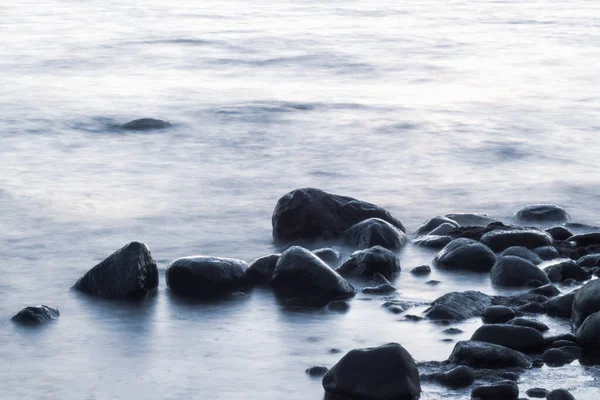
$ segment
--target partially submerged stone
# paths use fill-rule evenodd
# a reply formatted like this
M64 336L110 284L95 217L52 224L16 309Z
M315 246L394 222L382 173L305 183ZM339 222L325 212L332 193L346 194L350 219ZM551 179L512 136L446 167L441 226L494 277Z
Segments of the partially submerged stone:
M599 311L586 317L586 318L576 331L576 336L577 344L582 347L589 349L600 350L600 311Z
M552 282L562 282L567 280L572 279L578 282L584 281L590 279L591 275L587 270L585 270L576 263L570 260L571 261L564 261L544 268L544 271Z
M524 207L515 213L515 217L519 220L529 222L564 222L569 220L570 216L564 208L554 204L535 204Z
M593 280L588 282L581 288L576 291L573 298L572 309L572 313L571 317L575 327L579 327L589 315L593 314L600 311L600 280Z
M507 287L526 287L529 281L535 280L547 285L550 281L547 275L535 265L529 261L519 257L513 256L506 256L504 257L499 257L491 270L490 275L492 281L495 285Z
M446 217L456 222L461 226L474 226L487 227L490 223L499 222L486 214L480 213L453 213L451 214L447 214Z
M248 268L246 273L247 277L249 283L256 284L269 284L272 278L273 272L275 268L277 261L279 260L280 254L272 254L255 259L251 262Z
M496 260L495 254L486 246L474 240L464 238L460 238L454 240L444 247L435 257L434 262L438 267L453 270L467 270L477 272L486 272L490 271Z
M537 330L529 327L506 324L490 324L479 327L474 333L470 340L490 343L506 347L515 350L525 352L536 352L542 350L545 346L544 336Z
M132 120L118 127L122 130L139 131L144 131L165 129L170 128L172 125L167 121L151 118L142 118L140 119Z
M343 234L344 240L346 244L357 249L367 249L376 246L380 246L392 250L399 250L407 241L405 233L388 222L378 218L370 218L354 225L346 230Z
M481 238L481 242L489 247L495 252L499 252L513 246L521 246L529 249L533 249L538 247L552 245L553 243L553 238L546 232L534 229L519 229L507 230L504 229L500 230L494 230L484 234Z
M371 248L354 252L347 261L342 264L336 271L345 276L353 276L370 277L377 273L381 274L388 279L400 272L401 268L399 260L395 253L380 246L376 246Z
M12 321L20 324L29 325L39 325L49 321L55 320L59 318L60 314L58 309L44 305L40 305L36 306L30 306L26 307L17 313L16 315L12 317Z
M463 292L454 292L448 293L435 300L429 309L424 312L429 319L440 320L462 320L473 317L481 316L483 311L488 307L492 305L492 297L477 291L467 291Z
M553 237L553 239L558 241L562 241L567 239L573 235L571 231L565 227L563 226L557 226L544 230L548 233Z
M537 266L543 262L542 258L533 251L524 247L520 246L513 246L508 248L502 252L501 256L516 256L527 260L531 262Z
M420 227L419 227L415 233L416 236L428 235L429 234L441 225L446 224L450 225L454 227L460 227L459 223L449 218L440 216L435 217L428 220Z
M506 347L490 343L475 341L461 341L456 344L449 358L450 362L461 365L466 365L475 368L487 368L492 369L511 368L515 367L522 368L531 368L532 362L530 358L519 352Z
M519 390L517 384L511 381L503 381L503 382L482 386L477 387L472 390L471 395L472 399L489 400L517 400L519 395Z

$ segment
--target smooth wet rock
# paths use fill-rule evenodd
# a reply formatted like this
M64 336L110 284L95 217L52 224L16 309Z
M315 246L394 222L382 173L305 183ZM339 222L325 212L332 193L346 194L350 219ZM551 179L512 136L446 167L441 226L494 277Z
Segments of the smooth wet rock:
M557 389L552 391L546 396L546 400L575 400L575 399L572 394L565 389Z
M569 353L556 348L552 348L544 352L542 359L546 365L553 367L557 367L565 365L570 363L574 361L577 357Z
M416 315L410 314L405 316L405 320L408 321L417 322L422 320L425 318Z
M143 297L158 287L158 268L147 245L139 242L132 242L110 255L103 261L92 268L81 278L75 283L74 288L88 294L108 298L138 298Z
M573 279L579 282L584 281L590 279L591 274L578 265L573 261L564 261L547 267L542 270L547 274L551 282L562 282L569 279Z
M323 366L314 366L305 370L305 373L311 377L320 377L324 375L328 372L328 368Z
M527 396L535 398L545 398L548 393L548 390L541 388L531 388L526 391Z
M435 300L432 304L430 308L425 311L426 316L430 319L437 320L463 320L468 318L481 316L484 310L488 307L492 305L492 300L490 296L477 291L466 291L464 292L454 292L448 293Z
M446 235L439 236L435 235L424 235L413 239L412 243L417 246L433 249L440 249L444 247L451 242L454 238L450 236Z
M565 227L561 226L557 226L544 230L552 236L554 240L561 241L566 240L573 235L571 231Z
M458 388L467 387L471 385L475 380L475 374L470 367L461 365L454 368L448 371L437 376L437 380L442 384L448 387L453 388Z
M458 334L463 333L463 331L457 328L448 328L444 330L443 333L454 335Z
M440 226L444 224L451 225L453 228L461 226L457 222L449 218L440 216L435 216L437 217L432 218L427 221L420 227L416 230L415 235L418 236L427 235Z
M549 331L549 327L545 324L541 322L534 320L529 319L520 317L517 317L507 322L507 324L519 326L523 326L535 329L541 332Z
M560 255L556 247L554 246L542 246L540 247L534 248L532 251L539 256L542 260L546 261L556 259L560 257Z
M424 283L431 286L435 286L441 283L441 281L435 280L430 280Z
M461 226L474 226L485 227L492 223L497 222L495 219L485 214L479 213L454 213L450 214L447 214L446 217L456 222Z
M534 204L524 207L515 213L516 219L529 222L564 222L569 220L570 216L564 208L554 204Z
M325 262L332 267L336 267L339 263L341 259L341 255L339 251L335 249L331 248L322 248L311 251L314 254Z
M246 272L247 278L249 283L256 284L269 284L272 278L273 272L275 268L277 261L279 260L280 254L271 254L256 259L252 261Z
M567 340L557 340L553 342L550 345L551 348L559 348L568 347L577 346L577 345L575 341Z
M561 294L560 290L555 286L552 284L548 284L541 286L537 287L529 291L531 292L529 293L542 295L551 298L549 297L554 297L560 294Z
M485 309L482 314L482 318L484 323L489 324L504 323L511 320L515 317L515 313L513 309L505 306L495 305L497 306L491 306Z
M581 267L590 268L595 267L600 265L600 253L595 253L593 254L588 254L577 259L577 264Z
M343 357L336 365L331 368L323 378L322 383L326 393L337 396L368 400L415 400L419 398L421 391L419 373L416 365L411 355L400 345L395 342L378 347L352 350Z
M451 231L456 228L456 225L455 225L448 223L444 223L433 230L427 235L432 236L444 236L446 235Z
M404 232L394 226L388 222L378 218L371 218L360 222L347 229L343 234L345 243L349 246L359 249L367 249L376 246L380 246L387 249L394 250L398 250L404 246L407 240Z
M454 270L466 270L478 272L486 272L490 271L496 260L496 255L486 246L474 240L464 238L460 238L454 240L444 247L435 257L434 262L439 268Z
M414 268L409 272L412 274L418 276L426 275L432 272L430 266L426 265L422 265Z
M207 256L192 256L177 259L171 262L168 266L165 274L168 287L174 292L182 296L196 298L208 298L217 297L229 294L242 288L246 283L246 274L248 266L244 261L228 258L223 258Z
M565 318L571 318L572 313L572 309L575 293L576 292L572 292L562 296L556 297L548 301L546 305L546 313L551 316L555 316Z
M499 286L510 287L526 287L529 280L537 280L545 284L550 283L548 276L534 264L522 258L514 256L506 256L504 257L499 257L491 270L490 275L492 283Z
M497 221L491 223L486 226L461 226L448 233L448 235L457 238L466 238L478 241L486 234L493 231L503 231L518 230L522 230L522 228L517 226L511 225L507 225L501 222Z
M347 302L342 300L337 300L330 302L328 305L328 309L331 311L341 312L345 312L349 310L350 306L351 305Z
M393 293L397 290L393 285L389 284L383 284L373 287L366 287L361 290L362 293L369 294L375 294L380 295Z
M515 309L516 314L540 314L544 313L545 309L544 305L536 302L532 302L527 304L520 306Z
M533 249L538 247L552 245L553 243L553 238L547 233L543 231L534 229L519 229L517 230L496 230L488 232L481 237L481 242L491 248L492 251L496 252L500 252L510 247L517 246L525 247L529 249Z
M587 317L584 321L579 327L576 332L576 341L578 345L582 347L587 349L591 349L600 350L600 311L587 316Z
M573 300L571 317L575 327L579 327L588 316L599 311L600 311L600 280L593 280L588 282L582 287L576 291Z
M379 218L388 222L405 233L405 229L401 222L381 207L349 197L331 194L315 188L302 188L290 192L280 198L275 207L272 218L273 237L276 241L287 242L322 239L327 240L340 238L344 231L356 224L370 218Z
M501 256L516 256L527 260L531 262L536 265L542 264L543 260L536 253L531 250L521 246L513 246L508 248L502 252Z
M172 125L167 121L151 118L143 118L139 119L133 120L119 126L119 129L123 130L138 131L145 131L166 129L171 127Z
M600 245L600 232L589 232L591 233L586 233L574 235L567 239L568 242L573 242L579 247L585 247L595 245Z
M398 273L401 269L399 260L395 253L380 246L376 246L371 248L354 252L347 261L342 264L336 271L345 276L355 276L370 277L377 272L389 279Z
M404 312L410 308L424 304L424 303L412 301L404 300L391 300L382 304L382 307L395 314L399 314Z
M49 321L55 320L59 318L60 314L58 309L44 305L40 305L36 306L29 306L24 308L12 317L12 321L20 324L29 325L39 325Z
M470 340L490 343L506 347L515 350L529 353L539 351L545 347L545 343L543 335L537 330L532 328L521 326L506 324L491 324L479 327L474 333Z
M323 261L308 250L298 246L292 246L282 254L276 265L271 282L272 287L279 296L287 298L319 303L334 300L343 300L355 295L355 288Z
M482 400L514 400L518 399L519 393L518 385L511 381L504 381L499 383L490 385L482 386L477 387L472 390L471 395L472 398L478 398Z

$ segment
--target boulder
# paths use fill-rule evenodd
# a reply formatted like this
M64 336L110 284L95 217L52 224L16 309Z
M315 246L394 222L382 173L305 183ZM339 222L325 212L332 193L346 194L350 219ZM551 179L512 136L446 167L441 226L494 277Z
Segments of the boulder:
M142 118L140 119L136 119L128 122L119 126L119 129L123 130L138 131L144 131L165 129L170 128L172 125L167 121L151 118Z
M438 382L448 387L453 388L458 388L467 387L471 385L475 380L475 375L472 369L468 366L460 365L444 373L440 374L436 377Z
M548 297L548 298L557 296L557 295L561 294L560 290L555 286L552 284L545 284L547 285L540 286L536 288L529 291L529 293L533 294L542 295Z
M535 229L515 229L513 230L495 230L485 233L481 238L481 242L489 247L495 252L500 252L512 246L521 246L529 249L533 249L538 247L552 245L553 243L553 238L547 233L543 231Z
M45 305L40 305L36 306L29 306L19 311L16 315L12 317L12 321L20 324L29 325L39 325L46 322L58 319L60 315L59 310Z
M490 275L493 284L506 287L526 287L529 281L534 280L540 281L544 284L550 283L548 276L534 264L522 258L514 256L507 256L503 257L499 257L491 270Z
M320 258L324 261L329 265L333 267L337 266L341 259L341 255L339 251L335 249L331 248L321 248L312 251L316 256Z
M455 229L447 234L455 238L466 238L478 241L480 241L483 235L490 232L499 230L503 231L508 230L519 230L523 228L515 226L510 225L506 225L501 222L493 222L488 225L484 227L478 226L462 226Z
M495 306L491 306L485 309L482 314L482 318L484 323L489 324L504 323L509 321L515 317L515 313L513 309L505 306L497 305Z
M158 269L147 245L139 242L132 242L110 255L103 261L92 268L73 285L75 289L89 294L107 298L141 298L158 287Z
M403 232L406 232L402 223L381 207L349 197L331 194L315 188L302 188L290 192L280 198L275 207L272 218L273 238L280 242L289 242L322 239L326 240L339 238L347 229L364 220L371 218L378 218L386 221Z
M491 223L498 222L490 216L480 213L453 213L451 214L447 214L446 217L456 222L461 226L475 226L486 227Z
M477 291L466 291L464 292L454 292L448 293L435 300L430 307L425 312L427 317L434 320L464 320L468 318L481 316L484 310L488 307L492 305L492 297Z
M600 311L600 280L592 280L576 291L573 300L571 317L573 322L576 327L579 327L588 316L599 311Z
M320 377L326 374L328 370L328 368L323 366L314 366L305 370L305 373L311 377Z
M222 296L241 289L246 284L246 273L249 266L243 261L234 259L205 256L191 256L177 259L171 262L168 266L165 274L168 287L178 295L195 298L209 298Z
M432 236L442 236L446 235L454 229L456 228L456 226L452 224L448 223L444 223L433 230L427 235Z
M516 256L524 259L529 261L534 264L537 265L541 264L543 261L540 256L539 256L534 252L524 247L518 246L513 246L508 248L502 252L501 256Z
M600 350L600 311L589 315L579 327L576 332L576 340L578 345L582 347L587 349L591 349Z
M353 286L332 269L323 261L308 250L298 246L292 246L282 254L276 265L271 282L272 287L278 295L285 298L301 300L312 303L318 303L353 297L356 291Z
M581 257L576 260L577 264L581 267L590 268L598 266L600 266L600 253L596 253L592 254L589 254Z
M434 262L439 268L455 270L468 270L478 272L486 272L490 271L496 260L495 254L486 246L476 241L465 238L460 238L454 240L444 247L435 257Z
M582 268L573 261L570 260L551 265L545 268L544 267L544 271L552 282L560 282L564 281L568 279L573 279L580 282L590 279L591 275L590 273Z
M370 277L377 272L389 279L399 272L401 268L399 260L395 253L380 246L376 246L371 248L354 252L347 261L342 264L336 271L345 276L355 276Z
M564 389L557 389L552 391L546 396L546 400L575 400L575 399L571 393Z
M517 400L519 395L519 390L517 384L511 381L504 381L496 384L476 387L472 390L471 395L472 399L489 400Z
M446 224L451 225L453 228L461 226L456 222L449 218L440 216L435 216L437 217L432 218L425 222L422 226L418 228L414 235L418 236L427 235L440 226Z
M591 233L586 233L574 235L567 239L568 242L574 242L577 247L584 247L596 245L600 245L600 232L589 232Z
M558 241L562 241L566 240L573 235L571 231L568 229L562 226L557 226L544 230L552 236L554 240Z
M456 344L449 358L449 361L456 364L469 366L473 368L487 368L492 369L511 368L515 367L522 368L531 368L532 362L530 358L519 352L506 347L485 342L471 341L461 341Z
M349 246L359 249L367 249L377 245L391 250L398 250L405 244L407 240L405 235L402 231L391 224L379 218L371 218L360 222L347 229L343 235L345 243Z
M476 330L471 338L472 341L478 341L490 343L506 347L515 350L525 352L534 352L542 350L545 346L544 336L537 330L532 328L521 326L506 324L491 324L481 326Z
M535 329L541 332L549 331L549 327L545 324L541 322L538 321L525 318L518 317L511 320L507 322L507 324L519 326L523 326Z
M556 297L548 301L546 305L546 313L551 316L566 318L571 318L572 309L575 293L576 292L572 292L562 296Z
M542 359L545 364L552 367L557 367L565 365L570 363L574 361L577 357L570 353L557 348L551 348L544 352Z
M400 345L395 342L377 347L351 350L335 365L331 368L323 378L322 383L326 393L336 396L368 400L415 400L419 398L421 391L419 373L416 365L411 355Z
M542 260L552 260L560 257L560 255L556 247L554 246L542 246L533 249L533 252L539 256Z
M412 243L417 246L422 247L434 249L441 249L453 240L454 238L446 235L442 236L432 235L424 235L413 239Z
M280 254L271 254L256 259L252 261L246 272L247 278L249 283L256 284L269 284L271 280L277 261L279 260Z
M527 396L535 398L545 398L548 393L548 390L541 388L531 388L526 391Z
M430 266L426 265L422 265L414 268L410 271L411 274L419 276L423 275L427 275L432 272Z
M566 210L563 208L554 204L536 204L532 205L529 205L517 211L515 214L516 219L528 222L563 222L568 221L570 217Z

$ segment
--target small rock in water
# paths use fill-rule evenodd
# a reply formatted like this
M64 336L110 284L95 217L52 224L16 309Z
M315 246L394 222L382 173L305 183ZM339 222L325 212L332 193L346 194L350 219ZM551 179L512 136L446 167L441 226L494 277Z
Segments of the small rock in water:
M341 254L338 250L331 248L323 248L317 249L312 251L316 256L320 258L324 261L329 265L333 267L337 266L339 263L341 258Z
M545 364L552 367L558 367L573 362L577 357L572 354L556 348L551 348L544 353L542 358Z
M519 391L518 386L514 382L510 381L505 381L500 383L487 386L480 386L473 389L471 395L472 398L478 398L482 400L514 400L518 399Z
M426 282L425 283L425 284L433 286L440 284L441 282L437 280L430 280Z
M448 387L454 388L458 388L470 386L475 380L475 375L472 369L466 366L458 366L438 376L437 379L439 382Z
M140 131L157 130L162 129L166 129L172 126L168 121L158 119L150 118L142 118L140 119L132 120L120 126L119 125L119 129L125 130Z
M566 240L574 243L579 247L584 247L596 245L600 245L600 232L593 232L589 233L574 235Z
M463 331L457 328L448 328L443 331L443 333L454 335L458 334L463 333Z
M479 213L454 213L450 214L447 214L446 217L456 222L461 226L474 226L485 227L492 223L497 222L495 219L485 214Z
M350 307L349 303L345 301L337 300L338 301L333 301L328 304L328 309L332 311L343 312L344 312L348 311Z
M448 224L454 227L459 227L459 224L451 219L446 217L437 216L437 217L432 218L424 223L421 227L419 227L415 233L416 236L428 235L434 230L440 226L444 224Z
M600 311L600 280L593 280L588 282L581 288L576 291L573 297L572 310L572 320L576 328L579 327L589 315Z
M456 226L452 224L448 223L444 223L439 226L430 232L429 233L428 235L433 236L444 236L446 235L454 229L456 228Z
M550 234L553 238L555 240L559 241L563 241L567 239L572 236L573 236L572 232L566 228L562 226L558 226L547 229L546 228L546 232Z
M554 204L536 204L532 205L529 205L516 212L515 216L518 220L530 222L563 222L568 221L570 217L566 210L563 208Z
M542 286L536 287L536 288L529 291L530 293L539 294L551 298L549 297L554 297L560 294L561 294L560 290L555 286L551 284L547 284Z
M515 318L507 322L508 324L528 327L533 328L541 332L549 331L549 327L545 324L541 322L529 319L523 318Z
M541 388L531 388L526 391L526 393L529 397L538 398L544 398L547 396L548 392L548 390Z
M376 246L371 248L354 252L347 261L342 264L336 271L340 274L346 276L353 276L372 277L375 273L379 273L388 279L392 278L395 275L401 270L400 263L396 254L391 251L380 246Z
M405 318L407 321L411 321L415 322L423 320L425 318L415 315L406 315Z
M422 303L410 301L400 300L393 300L382 303L382 307L395 314L399 314L406 311L410 308L415 306L422 305Z
M14 322L27 325L38 325L49 321L58 319L60 315L59 310L45 305L41 305L37 306L30 306L25 308L20 311L14 316L11 318Z
M566 280L572 279L578 281L584 281L590 279L591 275L588 271L585 270L573 261L565 261L547 267L543 270L549 277L550 281L555 282L562 282Z
M437 320L444 319L456 321L478 316L481 316L484 309L492 305L492 300L490 296L476 291L466 291L464 292L453 292L445 294L434 301L429 309L425 311L427 318Z
M426 235L415 238L412 243L417 246L422 247L433 249L441 249L450 243L454 238L450 236L446 235L441 236L433 235Z
M533 248L533 252L539 256L542 260L550 260L555 259L560 257L560 255L558 251L555 246L541 246L543 247L538 247L534 249Z
M508 307L502 306L497 305L486 308L483 312L482 317L483 321L488 324L503 323L509 321L515 317L515 313L514 310Z
M256 284L269 284L272 278L273 272L281 254L271 254L256 259L252 261L246 272L247 278L249 283Z
M484 325L478 328L470 339L474 341L480 341L494 344L506 347L515 350L525 352L536 352L542 350L545 346L545 341L543 335L537 330L532 328L521 326L505 324L492 324L490 325Z
M371 218L360 222L347 229L343 234L344 240L346 244L357 249L367 249L376 246L380 246L387 249L394 250L399 250L407 241L405 233L388 222L378 218Z
M410 271L411 274L419 276L420 275L426 275L432 272L430 266L426 265L422 265L414 268Z
M577 263L580 267L584 267L589 268L594 267L600 265L600 253L596 253L594 254L589 254L581 257L577 259Z
M375 287L366 287L361 290L362 293L369 294L379 294L379 295L392 293L396 292L396 288L390 284L383 284Z
M456 364L465 365L475 368L485 368L494 369L518 367L519 368L529 368L533 364L530 358L519 352L506 347L490 343L475 341L461 341L456 344L449 358L449 361Z
M522 287L526 286L528 281L533 280L537 280L545 284L550 283L550 281L547 275L535 265L529 261L519 257L513 256L507 256L503 257L499 257L491 270L490 276L492 281L495 285L506 287Z
M500 252L512 246L520 246L532 249L553 244L553 238L546 232L535 229L512 229L510 230L503 229L499 230L494 230L484 234L481 238L481 242L491 248L492 251L496 252Z
M338 348L331 348L328 352L331 354L337 354L341 352L342 350Z
M323 366L314 366L305 370L306 374L310 376L311 377L320 377L324 375L328 372L328 368Z
M486 246L474 240L463 238L459 238L454 240L444 247L435 257L434 262L438 267L451 270L466 270L478 272L486 272L490 271L496 260L496 255Z
M502 252L501 256L509 256L507 255L516 256L525 259L531 262L536 265L540 265L543 261L540 256L533 251L524 247L520 246L513 246L508 248Z
M564 389L557 389L552 391L546 396L546 400L575 400L574 396L566 390Z
M546 313L551 316L556 316L566 318L571 318L572 308L573 303L576 292L572 292L558 297L555 297L549 300L546 305Z
M600 350L600 311L593 314L589 315L579 327L576 332L576 338L577 344L587 349L591 349Z

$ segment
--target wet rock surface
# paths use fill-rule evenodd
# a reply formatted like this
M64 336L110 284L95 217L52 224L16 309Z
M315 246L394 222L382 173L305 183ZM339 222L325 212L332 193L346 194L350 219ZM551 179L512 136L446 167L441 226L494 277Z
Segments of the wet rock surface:
M345 276L354 276L371 277L374 273L379 273L388 279L392 278L396 274L401 271L400 263L395 253L380 246L376 246L371 248L354 252L347 261L344 262L336 271Z
M465 292L454 292L448 293L435 300L429 309L425 313L429 319L438 320L463 320L468 318L481 316L484 310L488 307L492 305L492 298L485 294L475 291L467 291Z
M485 227L492 223L497 222L494 218L482 213L454 213L448 214L445 217L450 219L456 222L461 226L474 226Z
M583 323L579 327L576 332L576 340L578 345L584 348L589 349L600 350L600 311L586 317Z
M273 272L281 254L270 254L253 260L247 270L247 278L249 283L258 284L269 284L272 278Z
M527 260L531 262L536 265L541 264L543 261L541 257L533 251L524 247L520 246L513 246L508 248L501 253L501 256L516 256Z
M497 306L492 306L485 309L482 314L482 319L485 323L489 324L504 323L511 320L515 317L515 313L513 309L505 306L495 305Z
M151 118L143 118L139 119L133 120L119 126L119 129L123 130L134 131L143 131L160 130L170 128L172 125L167 121Z
M312 251L315 255L332 267L336 267L340 263L341 259L341 255L339 251L335 249L331 248L323 248L317 249Z
M55 308L44 305L40 305L36 306L30 306L26 307L20 311L14 316L12 317L12 321L20 324L27 325L40 325L44 323L58 319L60 315L59 310Z
M533 249L539 247L551 245L553 244L553 238L546 232L534 229L514 229L510 230L504 229L498 229L486 233L480 238L481 242L489 247L495 252L503 251L510 247L517 246Z
M505 381L495 384L491 385L481 386L474 388L471 393L471 397L474 399L478 398L482 400L514 400L518 399L519 393L518 386L514 382L510 381Z
M371 218L360 222L347 229L343 234L345 243L350 246L357 249L367 249L376 246L380 246L387 249L393 250L397 250L404 246L407 240L404 232L394 226L388 222L378 218Z
M547 400L575 400L575 399L571 393L564 389L557 389L548 393L546 397Z
M454 240L444 247L436 256L434 260L435 265L440 268L452 270L468 270L478 272L486 272L490 271L496 260L496 255L486 246L474 240L464 238L460 238Z
M542 270L547 274L547 275L551 282L563 282L571 279L579 282L587 280L591 278L591 274L587 271L578 265L573 261L564 261L547 267Z
M422 265L414 268L409 272L412 274L418 276L426 275L431 273L431 269L430 266L426 265Z
M529 205L517 211L515 215L516 219L528 222L564 222L569 220L570 216L564 208L554 204L535 204L533 205Z
M526 287L529 281L535 280L545 284L550 283L548 276L534 264L522 258L514 256L507 256L503 257L499 257L491 270L490 275L492 282L497 285L507 287Z
M572 311L571 317L575 327L579 327L588 316L596 312L600 311L600 280L592 280L584 285L583 287L577 290L573 296Z
M535 329L541 332L545 332L549 330L549 327L545 324L541 322L535 320L520 317L516 318L515 318L508 321L507 324L527 327Z
M490 343L470 340L458 342L454 348L448 360L453 363L461 365L466 365L475 368L486 368L493 369L518 367L519 368L527 368L531 367L532 363L531 359L520 352L510 349L506 347Z
M442 225L447 224L452 226L456 228L460 226L459 223L447 217L438 216L433 218L432 218L427 221L421 226L416 230L415 235L418 236L427 235Z
M485 342L503 346L515 350L523 352L530 353L541 351L545 346L545 341L543 335L537 330L529 327L507 324L491 324L479 327L474 333L470 340Z

